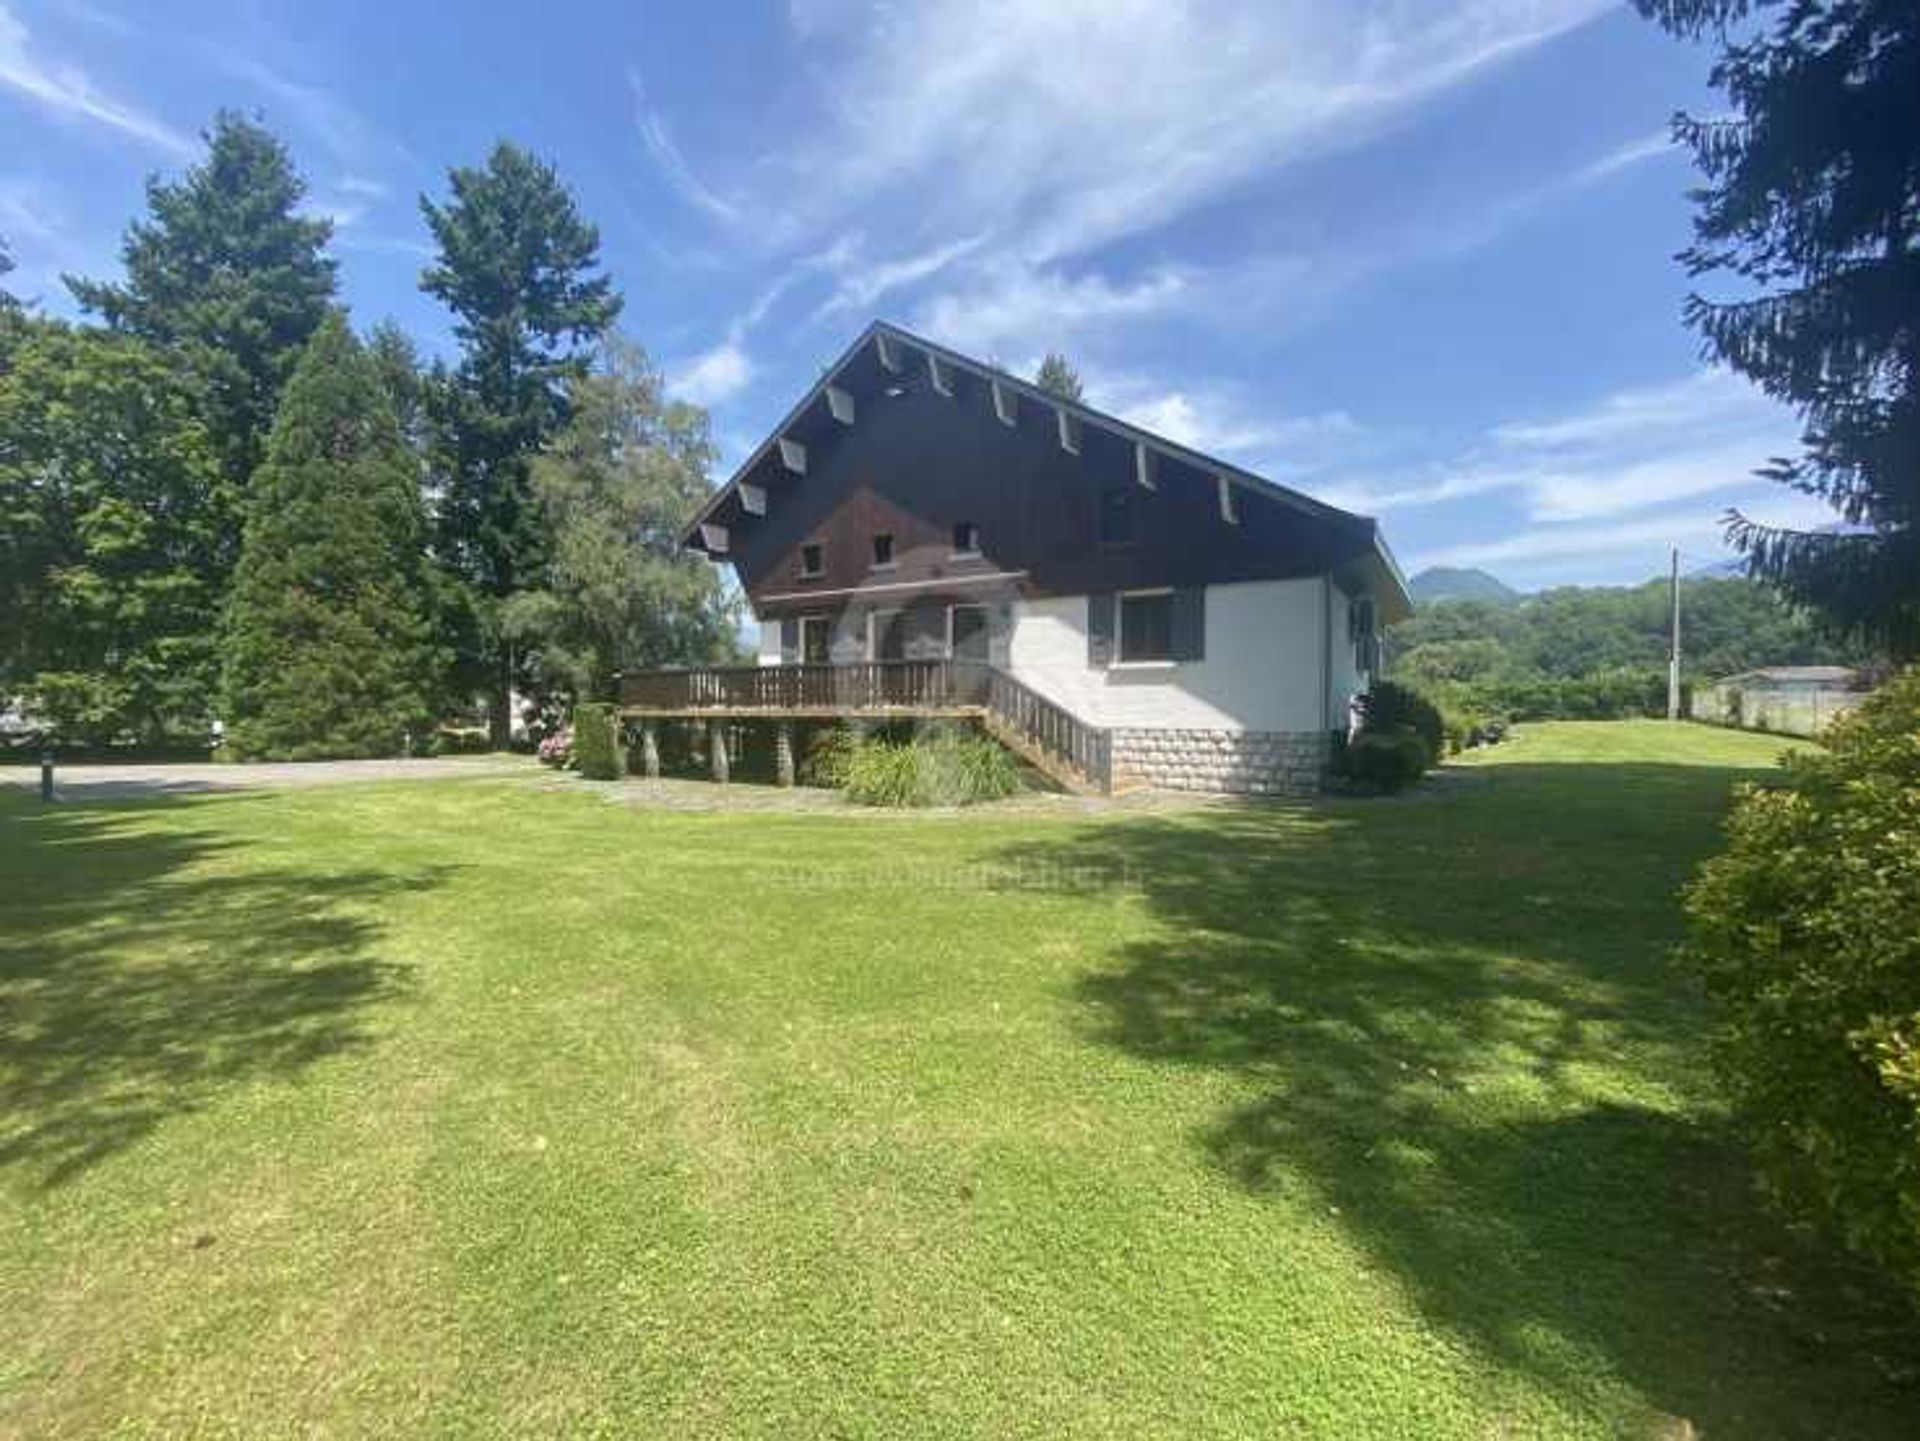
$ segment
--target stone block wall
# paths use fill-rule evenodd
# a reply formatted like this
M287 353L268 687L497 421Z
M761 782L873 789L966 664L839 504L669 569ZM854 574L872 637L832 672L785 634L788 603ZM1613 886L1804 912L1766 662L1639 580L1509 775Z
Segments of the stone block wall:
M1158 788L1217 793L1261 795L1309 795L1321 790L1330 758L1331 738L1323 732L1279 732L1208 729L1120 729L1112 731L1112 757L1114 772L1133 775Z

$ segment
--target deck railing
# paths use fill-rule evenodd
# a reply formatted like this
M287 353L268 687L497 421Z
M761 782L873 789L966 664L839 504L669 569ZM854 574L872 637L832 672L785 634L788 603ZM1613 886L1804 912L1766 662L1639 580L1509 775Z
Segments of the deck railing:
M909 660L852 663L700 668L643 672L622 677L622 705L641 710L688 713L705 711L828 712L889 711L926 712L983 707L987 702L989 667L980 663L942 660Z
M1103 792L1111 789L1111 736L1107 730L1087 724L1074 714L996 668L990 672L987 707L990 714L1045 753L1068 766Z
M621 704L634 711L662 716L811 714L816 715L986 713L1035 748L1104 791L1112 788L1111 736L997 668L976 661L914 660L848 663L694 668L633 673L621 678Z

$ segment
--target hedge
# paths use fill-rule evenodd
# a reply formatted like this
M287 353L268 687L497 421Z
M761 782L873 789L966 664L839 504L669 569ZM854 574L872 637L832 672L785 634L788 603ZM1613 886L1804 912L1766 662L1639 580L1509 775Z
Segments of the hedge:
M617 722L612 706L600 703L582 703L575 706L572 718L574 764L580 775L588 779L603 780L619 779L625 771L616 729Z
M1727 851L1707 863L1686 895L1690 937L1681 954L1718 1006L1711 1049L1772 1194L1788 1211L1824 1224L1852 1248L1882 1265L1920 1298L1920 670L1909 670L1827 731L1827 749L1790 752L1781 785L1747 788L1731 815Z

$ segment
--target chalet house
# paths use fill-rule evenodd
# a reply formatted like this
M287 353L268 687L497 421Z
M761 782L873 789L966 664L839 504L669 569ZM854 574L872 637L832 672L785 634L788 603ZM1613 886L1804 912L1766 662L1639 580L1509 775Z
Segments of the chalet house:
M773 721L781 775L791 770L790 721L862 714L950 714L976 717L995 735L1066 782L1097 791L1129 783L1240 793L1303 792L1321 784L1334 740L1378 667L1378 629L1412 610L1405 583L1373 520L1345 512L885 324L873 324L834 363L695 518L685 543L733 567L760 626L758 666L749 670L657 672L626 677L622 699L629 722L695 718Z

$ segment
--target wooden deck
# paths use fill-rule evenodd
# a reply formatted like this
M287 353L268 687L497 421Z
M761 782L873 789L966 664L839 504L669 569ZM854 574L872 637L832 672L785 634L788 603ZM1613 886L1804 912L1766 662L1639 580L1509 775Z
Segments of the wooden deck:
M802 720L943 718L979 719L991 735L1057 780L1076 789L1106 792L1112 787L1110 736L1007 674L985 663L949 660L688 668L634 673L622 677L620 714L628 720Z

